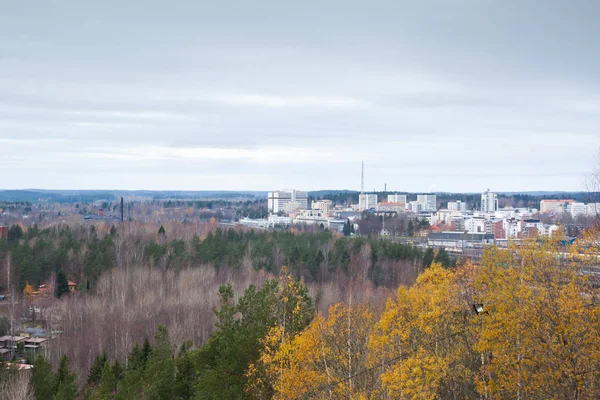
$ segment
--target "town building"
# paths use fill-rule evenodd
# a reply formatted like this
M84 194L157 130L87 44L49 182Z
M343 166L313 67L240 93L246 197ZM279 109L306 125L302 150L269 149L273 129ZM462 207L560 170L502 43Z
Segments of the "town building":
M482 192L481 199L481 206L480 210L484 213L495 213L498 208L498 199L497 194L492 192L491 193L489 189L483 193Z
M329 214L333 208L333 202L330 200L319 200L317 201L313 201L311 205L312 210L313 209L320 210L325 214Z
M406 209L414 213L418 213L418 212L422 211L422 204L417 201L411 201L406 205Z
M363 193L359 195L359 211L363 211L377 208L378 198L377 194L369 194Z
M401 194L391 194L387 196L387 201L390 203L407 203L407 195Z
M377 212L396 213L401 213L405 211L406 209L406 204L403 202L380 202L377 206Z
M473 233L451 232L444 231L446 232L434 232L430 233L427 239L429 247L441 247L453 249L480 247L485 247L483 246L494 244L494 236L486 233Z
M494 235L494 239L502 239L506 238L506 234L504 230L504 226L503 219L495 218L491 218L486 221L485 229L485 233Z
M436 211L437 209L437 196L433 194L420 194L422 195L417 195L417 201L421 206L420 212L421 211Z
M455 201L448 202L447 209L451 211L455 211L466 212L467 208L467 207L466 203L459 200Z
M8 235L9 229L7 226L0 226L0 239L8 239Z
M304 209L308 209L308 196L307 192L296 190L281 190L268 193L268 210L270 213L291 212L286 210L286 204L294 202L295 203L287 207L288 210Z
M464 223L465 229L466 232L471 233L485 233L486 231L486 219L483 217L474 217L466 219L465 219Z
M575 200L561 200L545 199L540 201L540 213L564 213L567 209L567 205L575 202Z
M566 211L570 214L572 218L575 218L580 215L586 215L587 213L588 208L586 204L584 203L574 202L572 203L568 203L566 206Z
M537 235L542 235L545 233L544 224L538 219L526 219L522 221L522 237L529 237Z

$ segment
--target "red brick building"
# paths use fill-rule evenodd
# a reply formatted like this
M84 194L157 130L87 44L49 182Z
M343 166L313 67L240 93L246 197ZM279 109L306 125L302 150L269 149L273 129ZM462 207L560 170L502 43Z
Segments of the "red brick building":
M0 239L8 239L8 227L4 226L0 226Z

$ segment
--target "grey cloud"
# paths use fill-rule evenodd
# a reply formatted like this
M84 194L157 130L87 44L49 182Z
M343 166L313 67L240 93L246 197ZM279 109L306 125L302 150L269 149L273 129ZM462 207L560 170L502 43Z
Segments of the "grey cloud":
M197 189L358 188L360 159L368 162L367 186L382 187L385 181L398 190L481 190L489 187L501 190L582 189L582 176L593 167L596 147L600 146L599 53L596 42L600 32L595 19L600 9L595 1L470 1L280 2L108 1L97 3L64 0L35 4L16 2L4 6L0 18L0 148L6 156L0 163L14 168L2 182L3 187Z

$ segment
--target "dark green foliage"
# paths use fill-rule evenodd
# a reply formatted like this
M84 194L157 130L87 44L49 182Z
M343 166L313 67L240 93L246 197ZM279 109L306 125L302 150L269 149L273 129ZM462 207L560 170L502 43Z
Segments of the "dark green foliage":
M88 385L97 385L100 381L100 380L105 363L108 361L108 357L106 353L102 353L101 355L97 356L89 372L88 379L87 381Z
M36 400L45 400L53 398L56 388L56 379L52 369L52 366L48 360L42 355L38 355L35 361L33 370L32 371L31 384Z
M61 270L57 275L56 282L56 297L60 298L64 293L68 293L69 289L68 285L68 281L65 275Z
M76 376L72 370L71 372L69 358L65 355L61 358L56 376L56 391L52 400L75 400L77 393Z
M156 335L154 345L149 355L144 373L145 388L144 391L144 399L153 400L172 399L173 397L175 374L175 367L173 357L173 350L169 340L168 330L164 326L160 326Z
M425 268L429 268L433 262L435 257L435 256L433 248L429 247L428 247L423 256L423 267Z
M8 240L11 241L18 241L23 238L24 234L22 228L18 225L15 224L10 226L8 232Z
M165 227L164 229L163 225L161 225L158 231L158 234L160 235L164 235L166 234Z
M442 246L438 251L435 257L434 261L441 264L445 267L449 267L451 262L450 257L446 250Z
M197 375L194 362L193 353L188 350L191 345L183 345L176 362L176 373L173 392L174 399L179 399L183 400L188 399L192 399L196 393Z
M112 400L116 391L117 383L117 378L114 373L114 371L109 361L107 360L104 365L101 374L101 378L98 385L97 389L93 391L91 396L91 400Z

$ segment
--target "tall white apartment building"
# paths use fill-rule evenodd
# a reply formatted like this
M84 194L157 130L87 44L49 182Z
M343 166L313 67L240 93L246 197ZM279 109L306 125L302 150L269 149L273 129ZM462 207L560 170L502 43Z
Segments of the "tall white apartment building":
M422 211L422 204L421 204L417 201L412 201L406 204L406 209L409 211L416 213L420 211Z
M437 200L436 195L423 194L421 195L417 195L417 201L421 206L421 210L424 211L436 211L437 209Z
M588 207L583 203L574 202L576 203L571 203L567 204L566 211L574 218L575 218L579 215L586 215L587 213Z
M387 196L387 202L392 203L407 203L407 195L395 194L391 194Z
M271 213L288 212L292 209L308 209L308 196L307 192L295 190L287 191L289 190L279 190L281 191L269 192L268 195L268 211ZM288 204L290 203L297 203L295 204Z
M378 200L378 198L376 194L364 194L364 193L359 195L359 211L364 211L369 209L373 209L377 208Z
M466 203L463 202L459 200L452 202L448 202L448 204L447 209L451 211L456 211L465 212L466 210Z
M498 209L498 202L497 193L491 193L489 189L485 192L481 194L481 212L488 213L495 213Z

